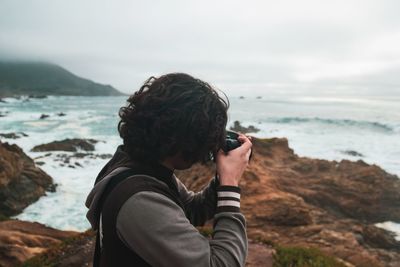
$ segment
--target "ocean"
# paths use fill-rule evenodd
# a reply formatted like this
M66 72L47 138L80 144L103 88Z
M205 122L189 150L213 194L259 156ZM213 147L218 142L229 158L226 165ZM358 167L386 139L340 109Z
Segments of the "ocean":
M247 97L230 97L229 125L238 120L244 126L252 125L261 130L253 136L266 138L273 137L287 137L290 145L297 155L332 160L348 159L353 160L362 160L368 163L378 165L390 173L400 176L400 99L384 98L319 97L279 96ZM40 167L52 177L58 185L56 192L47 194L28 207L16 218L29 221L37 221L59 229L83 231L90 227L85 218L86 210L84 204L85 198L92 187L97 174L108 159L96 158L71 159L72 169L69 165L60 166L60 155L72 152L53 152L50 156L46 156L47 152L30 152L33 146L67 138L90 138L99 140L95 147L95 154L113 154L116 148L121 142L117 129L119 108L125 104L126 97L90 97L50 96L44 99L5 98L6 103L0 102L0 133L23 132L28 135L17 139L8 139L0 137L3 142L16 143L32 158L45 157L39 161L46 162ZM400 225L392 222L382 222L379 226L397 232L400 241ZM39 119L42 113L50 116L45 119ZM58 116L62 112L66 116ZM75 165L77 161L81 166Z

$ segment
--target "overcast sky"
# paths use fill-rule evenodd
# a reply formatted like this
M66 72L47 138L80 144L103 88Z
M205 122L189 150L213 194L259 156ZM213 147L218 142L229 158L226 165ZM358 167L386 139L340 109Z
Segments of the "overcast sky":
M60 65L80 76L111 85L122 91L130 93L136 90L147 77L175 71L186 72L210 82L231 95L255 93L288 92L306 94L343 94L400 95L400 0L357 1L347 0L324 1L318 0L243 1L227 0L202 1L176 0L119 1L51 0L0 0L0 58L50 61Z

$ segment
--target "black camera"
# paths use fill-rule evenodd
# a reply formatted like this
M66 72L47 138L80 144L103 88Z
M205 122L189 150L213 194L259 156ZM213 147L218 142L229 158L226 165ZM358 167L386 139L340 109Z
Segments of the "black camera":
M241 146L241 144L238 140L239 134L235 132L231 131L227 131L226 138L225 148L223 148L224 152L227 153L230 151L235 149ZM249 158L249 161L252 157L253 151L251 150Z
M231 131L227 131L226 136L226 143L224 149L223 149L225 153L226 153L241 146L241 144L238 140L238 138L239 134L235 132Z

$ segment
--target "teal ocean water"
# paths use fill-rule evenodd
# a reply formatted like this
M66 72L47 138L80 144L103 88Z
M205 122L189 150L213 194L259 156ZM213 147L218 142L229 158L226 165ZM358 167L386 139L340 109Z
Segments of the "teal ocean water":
M343 98L282 96L257 98L253 96L244 98L230 97L229 125L238 120L245 126L253 125L261 130L254 136L263 137L287 137L290 145L298 155L331 160L339 160L344 159L357 160L361 159L369 164L377 164L387 171L400 176L400 99L382 98ZM29 136L16 139L7 139L0 137L3 142L17 143L31 158L39 158L47 153L30 152L31 148L36 145L66 138L92 138L102 141L96 144L96 154L112 154L117 145L121 143L117 130L118 116L118 109L125 104L126 97L89 97L51 96L44 99L22 99L5 98L6 103L0 103L0 133L23 132ZM78 162L82 167L60 166L60 154L69 154L65 152L56 152L40 160L46 163L40 167L53 177L58 185L56 192L48 194L27 208L17 218L33 221L38 221L60 229L86 230L89 226L85 218L86 209L83 202L92 186L97 173L108 159L95 158L72 159L71 164ZM383 221L381 226L400 232L399 224ZM46 114L50 116L43 120L39 119L41 114ZM66 116L58 116L61 111ZM358 152L351 155L348 151Z

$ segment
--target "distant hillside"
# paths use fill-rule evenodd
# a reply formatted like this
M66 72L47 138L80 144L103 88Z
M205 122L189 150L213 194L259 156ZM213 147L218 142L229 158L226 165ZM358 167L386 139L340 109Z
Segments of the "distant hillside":
M123 94L111 86L97 83L90 80L79 77L59 66L52 64L45 63L7 62L0 62L0 97L22 95L68 95L91 96L112 96L123 95Z

